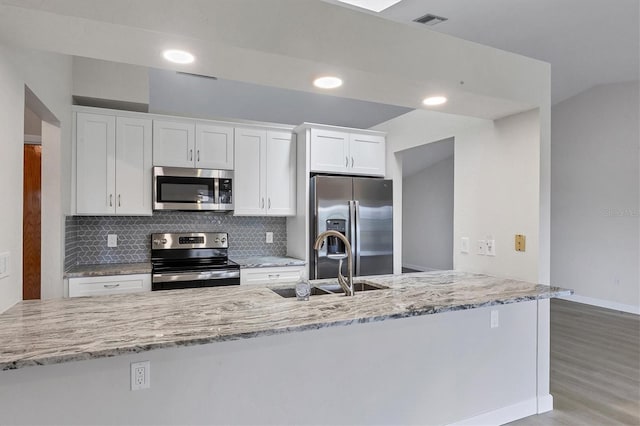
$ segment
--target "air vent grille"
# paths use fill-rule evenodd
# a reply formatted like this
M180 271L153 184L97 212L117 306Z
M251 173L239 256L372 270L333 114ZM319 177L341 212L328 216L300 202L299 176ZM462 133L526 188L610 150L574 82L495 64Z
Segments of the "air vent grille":
M448 18L435 15L431 14L426 14L422 16L413 20L415 22L423 24L430 26L433 26L446 21L448 20Z

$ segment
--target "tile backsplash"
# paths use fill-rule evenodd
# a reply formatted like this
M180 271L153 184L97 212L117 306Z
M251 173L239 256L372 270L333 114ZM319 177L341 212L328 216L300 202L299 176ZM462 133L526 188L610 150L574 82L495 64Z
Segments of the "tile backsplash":
M286 219L279 217L243 217L195 212L154 212L153 216L136 217L132 216L71 216L66 218L65 229L65 269L75 265L113 263L150 262L150 238L151 233L172 232L211 232L220 231L229 233L229 256L234 257L263 255L270 256L284 256L286 252ZM114 248L107 248L107 234L117 234L118 246ZM273 244L265 244L265 234L268 230L274 234Z

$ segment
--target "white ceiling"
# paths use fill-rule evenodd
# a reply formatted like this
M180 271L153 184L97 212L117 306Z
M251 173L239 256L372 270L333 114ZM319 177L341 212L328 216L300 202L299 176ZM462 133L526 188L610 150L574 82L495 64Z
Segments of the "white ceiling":
M413 26L444 33L475 42L548 62L552 65L552 103L556 103L599 84L637 80L640 73L640 37L639 30L640 2L636 0L404 0L375 15ZM411 21L428 13L449 18L446 22L429 27ZM344 5L334 0L326 0L331 3Z

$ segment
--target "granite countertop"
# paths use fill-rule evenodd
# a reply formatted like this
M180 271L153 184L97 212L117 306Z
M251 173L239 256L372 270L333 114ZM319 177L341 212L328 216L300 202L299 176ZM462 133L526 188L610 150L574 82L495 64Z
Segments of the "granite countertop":
M431 314L569 295L573 291L508 279L501 279L484 275L448 271L444 272L425 272L392 276L363 277L357 280L390 287L382 290L357 293L352 298L339 294L315 296L304 302L281 297L265 286L239 286L166 291L39 301L35 300L20 302L0 316L0 371L30 366L51 364L134 353L160 348L193 345L352 324ZM319 280L313 284L333 280Z
M252 257L232 257L229 259L237 263L243 268L275 267L288 266L302 266L307 265L305 261L300 259L284 256L256 256Z
M64 272L64 278L94 277L116 275L144 274L151 273L152 268L150 262L145 262L143 263L117 263L107 264L85 265L76 265Z

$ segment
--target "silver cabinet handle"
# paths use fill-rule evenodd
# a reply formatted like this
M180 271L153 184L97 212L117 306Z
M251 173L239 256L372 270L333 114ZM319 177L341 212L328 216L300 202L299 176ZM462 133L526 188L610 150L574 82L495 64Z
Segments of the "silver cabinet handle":
M190 149L189 154L189 161L192 161L193 159L193 149Z
M346 162L345 163L345 167L348 167L349 163L349 159L347 155L345 158Z
M264 198L262 198L261 201L261 208L264 208Z
M118 207L121 207L121 194L118 194Z
M270 279L278 279L280 276L280 274L269 274L268 277Z
M271 209L271 201L269 196L268 201L268 209Z
M197 162L200 162L200 150L197 150Z
M116 288L120 286L120 284L118 283L116 284L104 284L103 287L109 289Z
M354 158L352 155L351 160L351 167L354 167Z
M113 194L109 194L109 206L112 207L113 205Z

